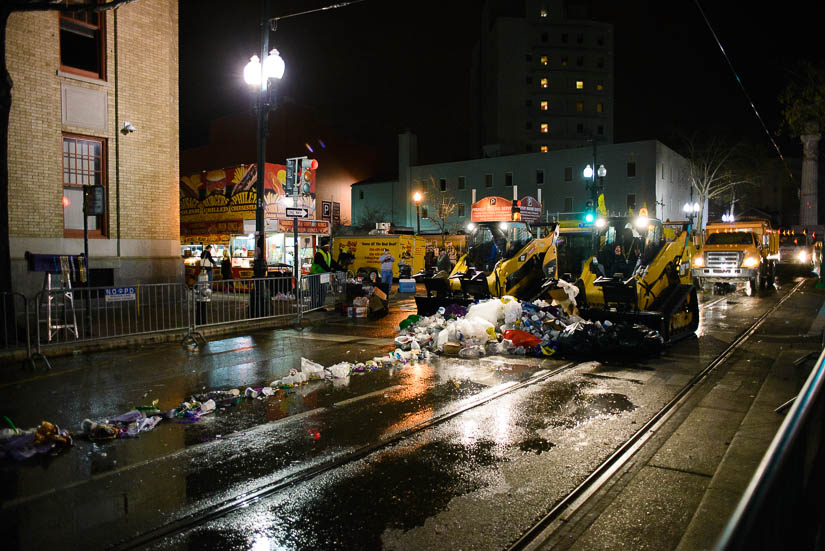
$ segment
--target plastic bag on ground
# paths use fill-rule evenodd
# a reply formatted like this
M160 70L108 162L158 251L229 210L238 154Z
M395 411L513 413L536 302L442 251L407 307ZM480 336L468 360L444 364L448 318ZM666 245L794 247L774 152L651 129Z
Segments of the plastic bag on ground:
M327 369L333 378L344 378L349 376L352 365L348 362L343 362L336 364L329 367Z
M307 378L324 378L324 367L318 363L314 362L302 357L301 360L301 372L305 374Z
M526 347L534 347L540 345L542 340L540 337L524 331L518 330L508 330L504 332L504 338L510 340L515 347L525 346Z
M504 304L501 299L495 298L489 300L478 302L470 306L464 319L467 320L477 318L481 318L493 325L497 325L498 321L504 317Z

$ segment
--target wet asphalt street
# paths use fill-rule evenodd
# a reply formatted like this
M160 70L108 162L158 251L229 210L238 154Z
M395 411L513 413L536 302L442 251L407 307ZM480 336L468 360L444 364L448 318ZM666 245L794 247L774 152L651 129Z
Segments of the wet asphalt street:
M3 526L12 549L56 548L245 549L505 549L577 485L749 325L792 289L798 280L787 276L757 298L738 292L723 296L704 295L699 335L674 344L658 359L581 362L556 374L569 361L508 356L469 360L443 357L352 376L345 380L315 381L268 398L246 400L193 423L166 421L138 438L98 444L80 440L64 454L20 464L0 463ZM263 386L299 367L301 356L327 366L342 361L364 361L391 351L399 322L416 311L412 299L396 300L389 316L377 321L351 320L330 312L328 321L305 330L273 330L213 341L194 354L173 343L52 359L52 373L4 373L0 382L3 413L21 427L33 426L44 419L75 429L84 418L103 419L158 400L161 410L171 409L196 392ZM810 280L773 315L752 339L759 353L743 349L728 363L750 363L758 370L774 361L772 352L796 346L794 338L808 333L824 299ZM256 496L238 508L243 496Z

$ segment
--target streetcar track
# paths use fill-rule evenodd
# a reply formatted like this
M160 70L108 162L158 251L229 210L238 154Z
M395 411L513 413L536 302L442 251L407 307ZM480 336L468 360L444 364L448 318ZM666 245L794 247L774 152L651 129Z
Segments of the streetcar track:
M678 409L713 371L722 364L757 331L767 318L779 309L806 281L802 280L747 328L740 332L733 341L698 373L669 401L575 488L558 502L548 513L537 522L509 547L507 551L516 551L525 549L551 527L552 523L564 513L570 514L583 504L605 484L616 472L627 464L635 454Z

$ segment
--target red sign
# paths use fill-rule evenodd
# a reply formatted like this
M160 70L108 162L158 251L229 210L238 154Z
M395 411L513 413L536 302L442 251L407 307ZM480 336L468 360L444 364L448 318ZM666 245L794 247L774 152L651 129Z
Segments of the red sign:
M329 234L329 221L298 219L298 233L315 234ZM293 223L292 219L278 219L278 232L284 233L293 231Z
M471 211L471 220L474 222L506 222L512 220L512 202L502 197L493 196L486 197L472 204Z
M539 222L541 219L541 205L538 200L530 196L525 196L520 201L520 212L522 221L529 224Z

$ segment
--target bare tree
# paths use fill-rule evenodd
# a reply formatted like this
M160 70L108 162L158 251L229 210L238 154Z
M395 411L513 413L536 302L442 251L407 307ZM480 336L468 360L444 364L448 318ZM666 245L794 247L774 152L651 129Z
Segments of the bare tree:
M450 218L456 212L458 205L454 195L450 194L446 189L442 191L440 183L436 182L432 175L425 179L418 179L414 180L414 185L419 189L423 196L422 201L422 207L426 209L427 219L437 226L441 235L441 239L442 247L446 247L446 234L451 222Z
M0 4L0 292L12 291L9 228L8 194L9 188L8 155L8 136L12 97L11 93L13 84L6 62L6 33L8 20L11 14L17 12L58 11L66 13L87 12L93 11L100 12L113 9L136 0L104 0L101 4L93 1L81 4L55 0L2 0Z
M355 226L361 230L366 231L372 230L376 228L376 224L382 222L386 222L388 218L385 210L380 208L366 204L359 216Z
M685 153L688 160L688 177L693 190L698 196L700 211L697 218L700 225L704 218L705 202L730 194L739 186L755 183L754 173L747 157L742 155L741 147L731 145L724 139L716 135L705 140L701 140L697 135L689 138L684 138Z

